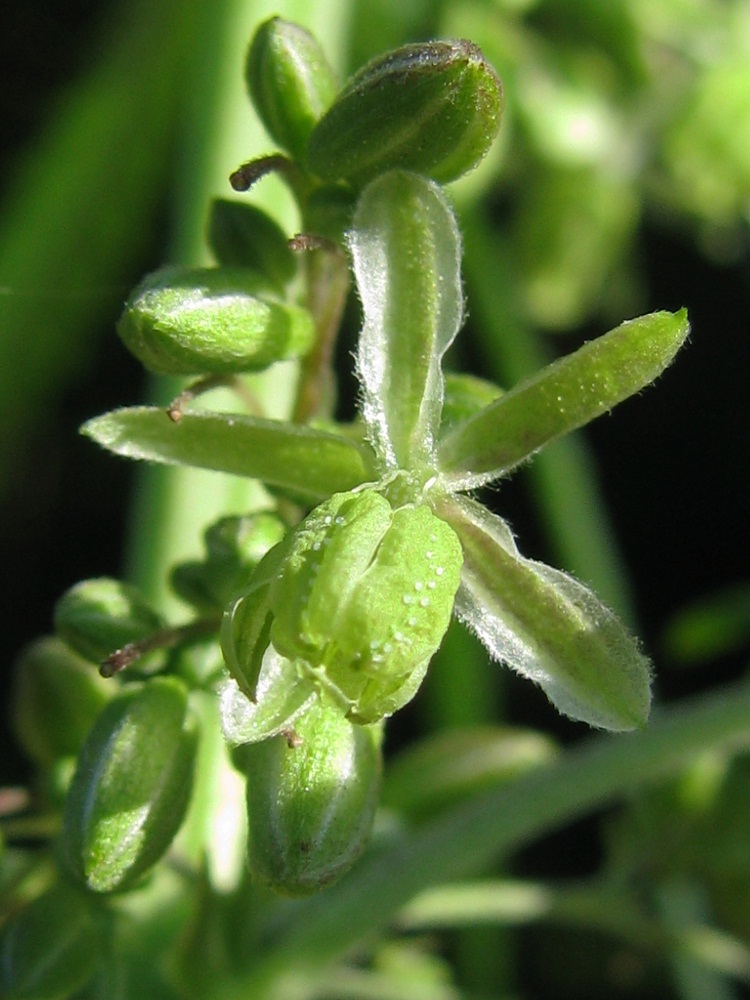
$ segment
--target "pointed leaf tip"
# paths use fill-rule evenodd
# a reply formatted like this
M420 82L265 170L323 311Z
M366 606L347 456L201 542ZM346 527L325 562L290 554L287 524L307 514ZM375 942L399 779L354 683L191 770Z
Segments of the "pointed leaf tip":
M449 430L440 443L438 451L440 468L453 489L470 489L507 474L545 444L586 424L654 381L672 361L690 331L686 309L675 313L657 312L624 322L611 331L554 362L515 386L497 400L463 423Z

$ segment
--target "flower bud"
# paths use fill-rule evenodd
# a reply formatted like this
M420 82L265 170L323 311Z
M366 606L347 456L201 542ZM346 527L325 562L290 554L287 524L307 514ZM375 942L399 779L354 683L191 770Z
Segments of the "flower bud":
M221 519L206 530L205 539L207 554L205 560L182 563L174 567L170 582L178 596L198 608L208 610L222 609L236 593L246 587L255 568L267 551L279 542L286 534L286 527L278 516L269 512L259 512L248 516L230 516Z
M450 181L473 169L485 155L497 133L503 106L502 87L496 73L472 42L461 40L412 44L376 58L352 77L311 133L307 158L311 171L327 181L344 180L358 188L386 170L401 168L425 174L442 183Z
M11 720L18 742L33 760L43 766L50 766L61 758L78 754L94 721L115 690L112 684L102 679L89 662L83 659L56 637L45 637L34 642L22 652L16 664L11 699Z
M66 803L62 835L63 853L75 875L93 892L107 892L127 888L159 860L169 846L184 818L190 796L197 739L196 727L188 709L186 688L175 678L156 677L143 684L130 684L107 705L95 724L80 755Z
M214 199L211 205L208 228L208 242L218 263L226 267L243 267L262 273L279 288L283 288L297 273L297 258L289 246L286 234L270 216L257 206L234 200Z
M279 893L295 896L309 894L334 882L349 869L364 848L371 829L379 794L381 771L381 726L359 726L346 719L337 705L319 697L296 719L290 732L243 748L240 757L247 780L250 867L255 876Z
M283 656L305 663L322 684L333 689L355 718L368 723L391 714L411 698L448 626L459 579L462 558L460 544L453 530L426 506L405 506L393 510L387 499L372 489L336 495L313 511L297 529L281 571L271 586L270 603L274 618L271 628L271 642Z
M112 578L98 578L80 582L68 590L57 602L54 613L55 628L57 633L72 649L91 662L100 662L112 653L126 645L149 636L164 626L163 620L136 588Z
M312 318L307 310L275 298L273 286L263 277L247 268L168 268L150 275L133 293L118 323L118 333L130 352L150 370L159 374L188 375L215 374L223 375L263 369L278 361L305 353L311 346L314 334Z
M251 42L246 65L246 80L252 102L269 135L298 161L304 163L307 138L315 124L334 98L337 88L334 75L316 39L301 26L285 21L278 17L272 17L259 27Z

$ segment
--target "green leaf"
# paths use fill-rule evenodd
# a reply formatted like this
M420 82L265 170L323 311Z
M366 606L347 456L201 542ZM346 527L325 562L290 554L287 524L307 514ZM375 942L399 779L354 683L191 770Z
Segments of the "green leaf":
M372 825L379 795L382 760L380 747L382 727L354 725L344 717L337 705L318 697L295 721L293 732L247 747L241 756L242 768L247 777L250 867L254 876L281 894L296 896L310 894L334 882L349 869L365 847Z
M282 287L292 280L297 272L297 258L289 246L285 233L269 215L258 206L239 201L216 198L211 202L207 237L211 249L218 263L227 267L244 267L263 274L277 286Z
M438 447L439 464L446 483L453 489L471 489L504 475L548 442L582 426L654 381L669 364L688 335L689 326L685 309L676 313L658 312L629 321L526 379L471 419L449 431Z
M455 337L463 318L463 298L460 275L460 236L453 213L438 186L415 174L393 171L374 182L362 193L348 237L358 289L364 307L364 325L360 338L356 363L363 389L363 417L385 469L430 467L444 395L441 359Z
M457 617L476 633L493 656L540 686L559 712L592 725L618 732L645 725L650 709L650 666L631 635L591 591L563 572L520 556L505 522L474 501L462 496L444 500L437 510L457 532L464 550L464 565L456 605Z
M681 775L688 763L704 756L733 754L750 739L750 688L745 681L719 693L667 708L645 731L633 735L589 737L552 764L534 768L516 780L465 801L431 823L400 835L368 854L345 881L289 915L275 941L258 959L241 985L250 997L275 975L281 975L290 968L304 969L308 978L394 922L394 917L418 892L489 868L535 840L586 814L620 800L671 775Z
M347 490L375 477L369 452L346 438L307 427L254 417L206 413L185 413L179 423L171 422L163 409L152 407L133 407L110 412L87 422L81 431L111 452L130 458L172 465L189 465L256 479L314 500L322 499L339 490Z
M118 323L118 332L127 347L148 369L157 373L178 375L229 374L261 370L278 361L303 354L311 347L314 337L313 319L307 310L273 298L274 290L263 276L244 268L175 268L164 269L148 276L132 294Z
M413 821L429 819L446 808L481 791L498 786L525 773L527 769L550 762L556 754L556 748L550 738L534 730L499 726L474 726L470 728L447 730L433 734L397 754L386 771L382 803L388 808L394 809Z
M376 57L352 77L310 135L308 160L311 171L326 181L346 180L357 188L394 167L413 170L445 183L473 169L485 155L498 132L504 101L499 79L476 45L465 40L415 43Z
M65 807L62 841L63 853L73 873L93 892L111 892L131 886L164 855L182 822L190 796L197 739L196 725L188 709L186 688L175 678L156 677L143 684L128 685L101 713L81 753Z
M275 16L260 25L253 38L248 53L246 68L246 81L254 107L270 136L302 165L305 161L308 138L317 121L334 99L337 88L335 77L317 40L301 26Z

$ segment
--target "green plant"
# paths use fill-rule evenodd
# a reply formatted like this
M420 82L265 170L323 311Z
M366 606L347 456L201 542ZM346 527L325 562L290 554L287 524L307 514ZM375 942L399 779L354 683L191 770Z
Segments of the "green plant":
M643 734L636 742L589 750L481 796L476 789L509 777L494 768L479 777L470 762L481 733L455 752L466 768L454 791L463 807L421 828L385 832L351 876L306 904L278 903L235 873L223 898L206 856L213 810L205 789L229 769L218 739L215 687L235 769L248 778L251 864L263 883L294 896L313 891L338 879L366 847L380 782L381 722L414 698L454 608L494 655L538 683L562 712L605 729L643 728L650 708L650 666L621 622L573 577L520 556L507 524L467 494L510 472L544 444L578 428L657 378L689 332L684 313L658 313L627 322L505 392L490 383L442 371L442 361L463 320L460 232L449 202L438 185L477 165L495 135L503 102L497 79L477 48L466 43L408 46L364 68L337 97L316 41L295 26L274 19L261 27L251 47L247 78L256 109L283 152L247 162L232 177L240 190L272 171L284 177L298 202L303 231L290 251L270 218L235 201L214 203L209 230L217 267L169 269L149 278L130 298L118 328L127 346L155 372L203 376L169 406L118 410L89 422L85 432L112 451L137 459L202 467L261 480L270 492L246 516L225 517L207 529L205 557L168 568L174 593L194 609L191 620L173 626L138 591L112 580L88 580L62 597L55 625L67 647L49 647L50 655L98 660L118 691L97 714L67 794L58 875L46 874L82 913L70 925L82 939L92 915L117 930L135 914L137 949L159 956L158 935L145 947L151 924L164 912L175 926L191 908L196 924L190 944L168 939L174 959L168 973L154 956L154 978L187 995L346 996L346 970L326 970L373 923L379 927L416 891L471 870L530 833L637 783L642 770L669 774L684 753L724 745L744 730L745 692L733 704L709 705ZM68 995L97 971L76 947L52 984L27 986L29 959L17 928L25 919L44 948L60 929L44 916L42 895L6 932L4 976L12 996ZM355 363L361 387L360 414L349 423L335 421L332 354L349 282L349 260L365 315ZM238 374L285 362L299 356L300 379L289 420L271 419ZM236 389L242 410L228 414L191 409L193 398L227 383ZM402 926L438 924L457 896L405 910ZM215 935L219 986L195 971ZM21 736L27 730L28 688L19 687L16 705ZM550 747L541 741L518 770L550 759ZM439 755L420 772L424 780L445 774ZM402 779L400 809L409 818L409 782ZM38 651L24 661L24 675L41 670ZM194 805L186 807L199 738ZM519 751L527 734L502 734ZM240 943L231 940L238 919L246 923ZM70 749L41 753L57 764ZM479 914L482 892L476 890L468 905ZM92 673L90 703L101 689Z

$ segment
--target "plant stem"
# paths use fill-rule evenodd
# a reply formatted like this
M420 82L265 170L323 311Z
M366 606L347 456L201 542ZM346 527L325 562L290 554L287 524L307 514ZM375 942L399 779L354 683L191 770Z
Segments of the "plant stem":
M742 683L666 711L642 733L588 738L558 762L464 804L429 825L397 838L371 855L337 886L300 907L296 915L288 921L274 948L261 958L247 985L249 996L265 997L269 985L287 969L299 970L301 974L318 969L345 953L357 942L382 928L409 899L425 888L480 870L527 842L587 812L683 769L692 758L708 750L732 751L750 744L750 685Z

